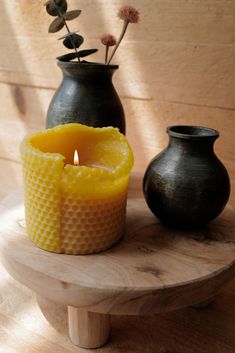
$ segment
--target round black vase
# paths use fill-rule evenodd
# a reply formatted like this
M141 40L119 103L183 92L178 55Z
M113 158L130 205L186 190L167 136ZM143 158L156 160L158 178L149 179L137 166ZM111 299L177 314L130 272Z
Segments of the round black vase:
M68 62L58 61L58 65L63 73L63 79L61 84L57 90L49 106L47 116L46 127L50 128L60 124L73 123L79 123L95 127L101 127L110 126L117 127L125 135L125 117L122 105L118 95L112 83L112 78L114 71L118 69L118 65L107 65L95 63L88 63Z
M215 130L206 127L190 126L173 126L166 129L169 136L169 146L151 161L146 171L143 183L145 199L152 212L164 223L169 226L180 228L198 228L203 226L218 216L224 208L228 200L230 192L230 183L228 174L225 168L214 153L213 147L215 140L219 137L219 133Z

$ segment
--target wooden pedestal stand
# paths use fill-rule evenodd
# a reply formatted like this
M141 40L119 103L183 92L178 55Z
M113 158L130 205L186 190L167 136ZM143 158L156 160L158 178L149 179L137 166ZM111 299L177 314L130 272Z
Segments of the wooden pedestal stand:
M49 253L38 248L28 239L24 224L24 210L21 192L15 193L2 203L0 220L1 224L0 244L1 260L7 271L16 279L33 290L40 296L68 306L69 335L73 343L81 347L90 348L98 347L104 344L109 336L109 314L126 314L133 315L150 314L169 311L203 302L214 296L222 286L235 275L235 211L229 207L214 221L200 231L185 232L168 229L161 225L148 209L141 195L137 196L135 185L131 190L128 201L126 234L121 242L109 250L100 254L81 256L73 256Z

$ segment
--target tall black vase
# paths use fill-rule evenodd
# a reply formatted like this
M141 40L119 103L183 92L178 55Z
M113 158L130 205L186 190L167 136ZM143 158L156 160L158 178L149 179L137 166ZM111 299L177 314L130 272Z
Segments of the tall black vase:
M185 125L187 126L173 126L166 129L169 136L169 143L167 148L152 160L147 169L144 178L144 192L147 203L152 212L164 223L170 226L182 228L197 228L202 226L212 220L220 214L224 208L228 200L230 191L230 185L228 173L223 165L215 155L213 149L214 142L219 137L219 133L215 130L209 128Z
M118 69L118 65L107 65L95 63L88 63L68 62L58 61L58 65L63 73L63 79L61 84L55 94L49 106L47 116L46 127L50 128L60 124L73 123L79 123L95 127L100 127L111 126L119 128L120 132L125 133L125 120L124 111L118 95L112 83L112 78L114 71Z

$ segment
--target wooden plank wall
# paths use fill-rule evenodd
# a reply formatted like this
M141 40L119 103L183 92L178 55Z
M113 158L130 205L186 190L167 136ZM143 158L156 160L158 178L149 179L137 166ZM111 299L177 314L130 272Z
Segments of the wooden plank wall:
M221 135L216 144L216 152L226 165L233 180L235 179L235 144L234 140L235 128L235 0L132 0L132 4L139 9L141 21L138 25L130 25L126 36L113 61L121 66L115 74L114 83L123 102L127 120L128 136L135 153L135 169L144 171L150 159L166 145L167 137L165 132L166 126L177 124L198 124L218 129ZM29 132L44 128L46 111L52 96L61 79L61 74L54 58L65 51L57 39L63 32L51 35L46 32L51 19L46 13L43 5L46 0L0 0L0 95L1 99L0 110L0 198L21 183L21 172L18 149L21 139ZM79 18L71 23L71 30L78 30L86 38L83 48L98 47L100 51L91 58L95 61L103 61L104 53L99 41L100 35L108 31L118 36L122 23L116 16L119 6L125 2L118 0L70 0L69 9L81 8L83 12ZM235 207L235 195L232 191L231 202Z

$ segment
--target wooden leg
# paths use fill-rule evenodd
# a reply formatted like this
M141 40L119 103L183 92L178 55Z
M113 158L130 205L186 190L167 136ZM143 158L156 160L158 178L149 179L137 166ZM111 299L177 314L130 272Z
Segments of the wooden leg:
M107 340L109 336L110 330L110 316L105 314L101 314L90 312L84 309L68 306L68 313L69 335L72 342L80 347L85 348L97 348L103 345Z

